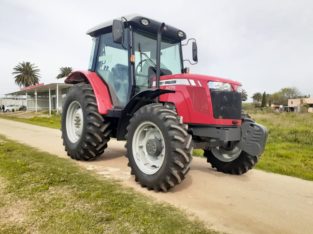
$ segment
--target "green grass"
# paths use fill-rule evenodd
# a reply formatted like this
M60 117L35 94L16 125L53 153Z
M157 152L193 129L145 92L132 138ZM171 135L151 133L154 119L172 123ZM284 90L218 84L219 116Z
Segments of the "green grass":
M194 149L193 152L193 156L203 157L203 155L204 151L201 149Z
M269 135L265 151L256 167L263 170L276 173L293 176L309 180L313 180L313 114L308 113L304 114L294 113L270 113L266 114L254 114L252 116L257 122L266 126L269 131Z
M313 114L309 113L270 113L267 111L258 111L251 115L257 122L266 126L269 131L269 136L265 151L256 167L256 168L271 172L298 177L309 180L313 180ZM10 119L33 124L38 125L55 128L60 128L60 116L53 116L51 119L43 117L36 117L29 119L23 119L8 117ZM203 156L203 150L196 149L192 152L196 156Z
M205 228L203 224L195 219L191 220L179 210L168 205L154 202L150 199L131 190L123 187L117 183L99 177L78 167L74 162L54 156L6 139L0 135L0 233L101 233L213 233Z
M26 118L18 117L6 115L0 115L0 118L2 118L16 121L30 124L57 129L60 129L61 127L61 116L59 115L53 115L50 117L34 116L36 117Z

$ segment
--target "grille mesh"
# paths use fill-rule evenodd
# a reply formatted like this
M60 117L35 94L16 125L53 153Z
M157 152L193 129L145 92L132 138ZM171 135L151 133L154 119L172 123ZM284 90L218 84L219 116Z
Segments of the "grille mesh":
M241 119L241 94L237 92L229 91L215 91L211 90L211 95L213 111L214 118L221 119Z

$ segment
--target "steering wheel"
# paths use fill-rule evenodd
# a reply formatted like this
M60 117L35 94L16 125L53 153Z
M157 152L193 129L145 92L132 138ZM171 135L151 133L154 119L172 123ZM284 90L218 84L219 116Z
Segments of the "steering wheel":
M148 59L144 59L140 61L137 65L135 69L136 73L136 74L140 74L140 72L138 72L140 66L144 66L142 65L150 60Z

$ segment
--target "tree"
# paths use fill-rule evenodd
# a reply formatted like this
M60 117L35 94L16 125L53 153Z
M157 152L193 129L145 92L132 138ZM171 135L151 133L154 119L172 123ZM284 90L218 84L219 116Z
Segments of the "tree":
M15 83L21 87L26 87L32 85L38 84L39 82L40 76L39 74L40 70L33 64L29 62L22 62L13 68L12 76L13 75L14 75Z
M246 101L248 97L248 95L246 91L247 90L242 89L241 96L242 101Z
M277 104L278 105L287 105L288 103L288 99L290 99L302 97L302 95L300 91L296 88L292 87L286 87L288 88L283 88L278 92L272 94L272 99L273 103Z
M260 92L256 92L258 93L253 94L252 98L254 102L261 102L262 98L262 94Z
M266 99L269 107L270 106L271 107L273 100L272 99L272 95L270 94L266 94Z
M267 99L266 92L263 92L262 98L261 107L266 107L267 101Z
M58 70L60 70L60 72L57 76L56 78L59 79L65 77L67 77L72 71L72 67L62 67Z

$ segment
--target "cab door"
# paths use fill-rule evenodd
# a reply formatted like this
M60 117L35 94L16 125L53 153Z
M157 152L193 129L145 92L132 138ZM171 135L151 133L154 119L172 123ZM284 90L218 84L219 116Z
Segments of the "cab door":
M98 52L96 58L95 70L100 77L105 81L109 88L114 107L124 107L127 103L129 99L130 86L129 67L129 54L128 49L119 44L113 42L112 33L107 33L100 36L99 41Z

